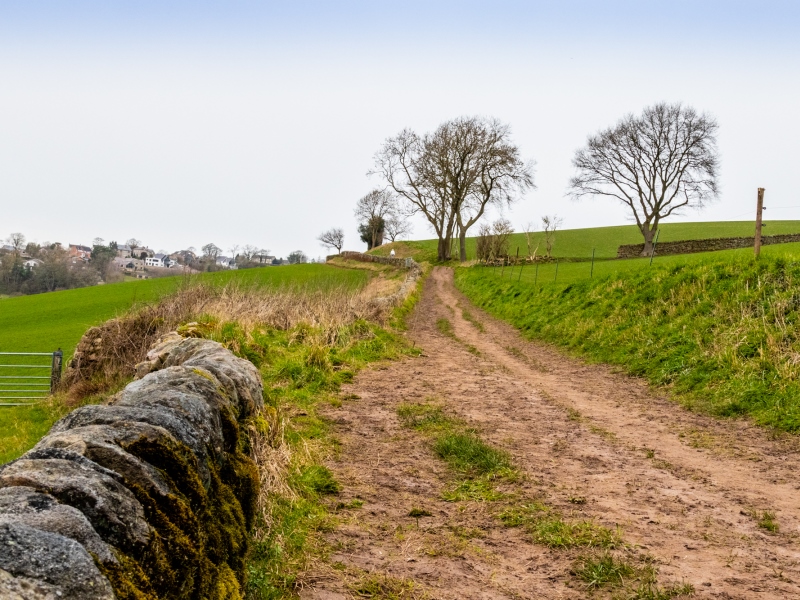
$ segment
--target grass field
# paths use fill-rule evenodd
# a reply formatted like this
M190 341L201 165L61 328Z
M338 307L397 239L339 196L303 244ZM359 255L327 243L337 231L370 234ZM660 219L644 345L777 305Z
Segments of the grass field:
M65 365L84 332L91 327L123 313L138 305L156 301L188 282L182 277L127 282L37 295L0 299L0 352L47 352L62 348L64 352ZM308 286L316 289L331 286L361 287L370 279L369 271L336 268L325 265L308 264L304 265L222 272L195 276L189 281L208 281L222 285L234 281L246 286ZM12 407L0 407L0 465L12 459L35 443L68 408L57 402L45 402L34 406ZM14 361L14 364L25 363L26 359ZM17 374L9 369L3 374Z
M646 378L653 384L673 389L679 399L691 407L720 416L747 415L762 424L792 432L800 432L800 337L796 331L800 320L800 296L796 290L800 281L800 243L765 247L760 260L755 260L750 249L658 258L650 268L646 260L605 262L590 280L586 275L587 263L562 264L558 282L553 282L554 267L540 268L538 285L532 285L533 271L523 271L519 284L516 274L499 277L499 270L483 267L456 269L457 284L474 302L521 329L526 335L562 346L599 362L621 365L632 374ZM613 265L628 265L605 273Z
M318 264L299 265L221 272L194 276L188 280L182 276L119 283L29 296L0 299L0 352L47 352L62 348L67 359L82 335L88 328L129 310L138 304L151 302L177 289L188 281L209 281L221 284L236 281L246 285L309 285L316 287L333 284L364 285L370 276L366 271L338 269Z
M565 230L556 232L553 257L590 259L594 248L596 258L616 258L618 245L643 243L643 238L635 225ZM754 235L754 221L730 221L724 222L669 223L661 225L660 242L694 239L729 237L745 237ZM437 240L428 240L397 243L407 247L409 253L419 260L436 261ZM764 230L764 235L800 233L800 221L768 221ZM512 235L509 252L514 255L518 246L522 256L526 251L525 234L517 233ZM535 232L532 237L534 247L539 244L538 256L544 254L545 248L543 232ZM475 259L475 237L467 238L467 251L468 259ZM387 256L393 245L387 244L374 252Z

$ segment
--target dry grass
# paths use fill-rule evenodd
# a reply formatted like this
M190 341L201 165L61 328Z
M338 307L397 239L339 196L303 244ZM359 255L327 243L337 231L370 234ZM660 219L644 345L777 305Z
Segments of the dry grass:
M208 335L213 328L233 321L246 332L265 327L285 331L302 324L322 333L327 342L334 340L343 326L360 319L383 323L389 307L374 302L369 292L346 286L317 287L310 285L301 285L270 288L247 286L233 282L223 286L204 284L189 285L153 304L89 330L83 337L64 377L64 385L70 396L76 400L101 391L135 375L135 366L144 359L149 348L164 334L190 322L199 322L197 330L188 329L184 335Z

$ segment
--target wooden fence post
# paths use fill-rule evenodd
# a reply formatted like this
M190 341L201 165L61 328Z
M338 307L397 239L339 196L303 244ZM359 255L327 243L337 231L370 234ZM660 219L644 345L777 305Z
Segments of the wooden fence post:
M763 204L764 194L765 188L758 188L757 203L756 224L754 246L754 253L756 258L759 258L762 240L762 213L764 209Z

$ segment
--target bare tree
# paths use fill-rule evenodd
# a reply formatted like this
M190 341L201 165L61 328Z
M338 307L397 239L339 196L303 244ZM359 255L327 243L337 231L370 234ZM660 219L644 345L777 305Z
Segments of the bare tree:
M543 230L544 230L545 235L546 255L549 259L552 255L552 249L555 239L555 234L556 232L563 222L563 220L556 215L548 216L550 215L546 215L541 218Z
M359 200L355 210L355 215L361 223L360 225L367 228L369 239L368 243L369 249L381 245L385 221L395 213L396 205L396 199L390 190L374 189Z
M463 172L466 194L457 215L460 261L466 261L466 233L483 215L488 205L510 206L522 193L535 186L533 180L533 160L527 163L522 160L519 150L510 140L510 127L495 119L484 119L470 118L453 121L451 127L460 134L453 137L457 140L454 155L461 159L466 158Z
M216 260L216 258L221 254L221 249L213 243L209 243L201 247L204 255L212 260Z
M332 228L320 234L317 239L320 241L323 246L336 249L338 254L341 254L344 241L344 231L340 228Z
M235 244L230 247L231 256L234 260L235 261L239 251L240 246L237 244Z
M492 246L491 253L494 259L509 255L510 237L514 230L510 222L506 219L499 219L492 224Z
M413 229L412 224L403 215L395 214L385 220L384 232L391 242L394 242L411 233Z
M524 233L526 241L527 253L529 260L535 260L536 254L538 250L539 244L532 250L533 244L533 238L534 226L532 222L528 222L524 229Z
M10 245L14 248L15 253L19 254L25 246L26 238L23 234L19 232L15 232L10 234L6 241Z
M104 239L100 237L97 237L93 239L93 246L103 246L104 244Z
M126 245L132 250L141 246L142 242L138 239L134 238L131 238L126 241Z
M652 241L660 221L685 208L701 208L705 201L718 197L717 179L719 164L716 142L718 125L712 117L697 113L693 108L675 104L660 103L643 110L641 116L627 115L614 126L589 137L587 146L577 151L572 161L579 173L570 180L570 193L575 198L600 195L617 198L631 210L634 219L644 238L643 256L652 252Z
M381 175L405 203L408 214L422 213L431 225L438 237L438 260L448 260L451 255L451 241L457 229L461 261L466 260L466 233L481 218L489 204L511 203L517 194L533 186L532 163L524 163L520 157L518 148L510 143L510 128L495 119L461 117L442 124L432 133L421 136L407 129L386 141L375 157L375 169L371 172Z
M258 249L256 246L249 244L245 244L241 250L241 255L244 257L245 261L251 261L258 251Z

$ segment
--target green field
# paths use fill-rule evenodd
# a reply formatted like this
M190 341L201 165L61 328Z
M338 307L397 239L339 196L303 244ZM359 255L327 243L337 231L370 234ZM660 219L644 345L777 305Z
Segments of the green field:
M553 248L553 256L558 258L589 259L594 248L596 258L615 258L619 245L643 243L643 238L635 225L565 230L556 232ZM754 221L730 221L724 222L671 223L662 224L658 242L727 237L745 237L754 235ZM407 245L417 259L432 262L436 261L437 240L428 240L398 243ZM800 221L768 221L764 230L764 235L800 233ZM526 252L525 234L517 233L511 236L510 254L514 255L518 246L521 256ZM539 244L537 255L541 256L545 253L544 232L535 232L532 237L534 247ZM475 237L467 238L467 251L468 259L475 259ZM387 244L376 250L377 254L388 254L393 245Z

